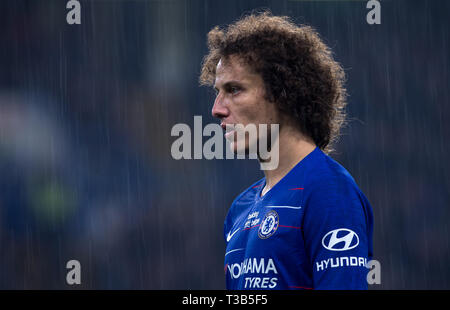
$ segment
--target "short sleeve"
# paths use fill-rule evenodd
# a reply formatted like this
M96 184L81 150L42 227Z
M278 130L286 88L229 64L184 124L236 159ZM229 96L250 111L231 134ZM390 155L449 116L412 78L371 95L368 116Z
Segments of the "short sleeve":
M368 284L366 279L368 271L366 266L372 255L372 213L370 204L354 182L347 178L341 178L335 177L315 186L305 200L305 214L303 220L303 231L306 251L310 261L314 289L367 289Z

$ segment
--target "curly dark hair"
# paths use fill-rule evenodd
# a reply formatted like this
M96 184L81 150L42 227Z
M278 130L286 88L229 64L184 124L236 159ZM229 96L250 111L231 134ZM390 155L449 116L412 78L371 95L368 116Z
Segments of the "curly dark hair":
M241 60L254 72L262 77L265 87L265 99L277 104L279 111L293 117L301 132L311 138L320 149L327 153L331 153L333 144L337 139L341 128L345 121L346 91L344 86L345 74L339 63L334 60L330 49L321 39L315 29L306 25L298 26L285 16L273 16L270 12L266 11L261 13L254 13L243 18L223 29L217 26L208 33L208 43L209 53L203 60L200 78L201 85L213 85L215 81L215 70L220 59L235 55Z

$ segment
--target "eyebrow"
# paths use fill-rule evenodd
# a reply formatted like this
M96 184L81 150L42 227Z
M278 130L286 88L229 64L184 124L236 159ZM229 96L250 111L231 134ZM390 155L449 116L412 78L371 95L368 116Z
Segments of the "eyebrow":
M225 88L234 84L238 84L241 85L242 83L241 81L235 80L231 80L229 81L228 81L222 84L222 88ZM215 83L213 86L216 90L218 89Z

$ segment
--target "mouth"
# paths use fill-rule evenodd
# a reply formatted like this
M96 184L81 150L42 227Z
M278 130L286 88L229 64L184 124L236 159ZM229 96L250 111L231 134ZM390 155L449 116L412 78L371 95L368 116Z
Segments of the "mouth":
M234 130L230 131L229 131L224 134L225 139L230 140L230 141L234 140Z
M220 125L224 131L225 131L224 136L227 140L233 139L234 138L234 134L235 130L234 129L234 125L230 124L226 124L222 122Z

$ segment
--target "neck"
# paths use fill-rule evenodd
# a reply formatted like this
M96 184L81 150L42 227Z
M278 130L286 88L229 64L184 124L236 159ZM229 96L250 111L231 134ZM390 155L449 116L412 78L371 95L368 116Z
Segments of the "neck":
M265 193L274 186L294 167L311 152L315 149L316 145L312 140L306 137L297 130L290 127L284 127L282 130L280 127L279 138L279 158L278 167L273 170L265 170L264 172L266 179Z

